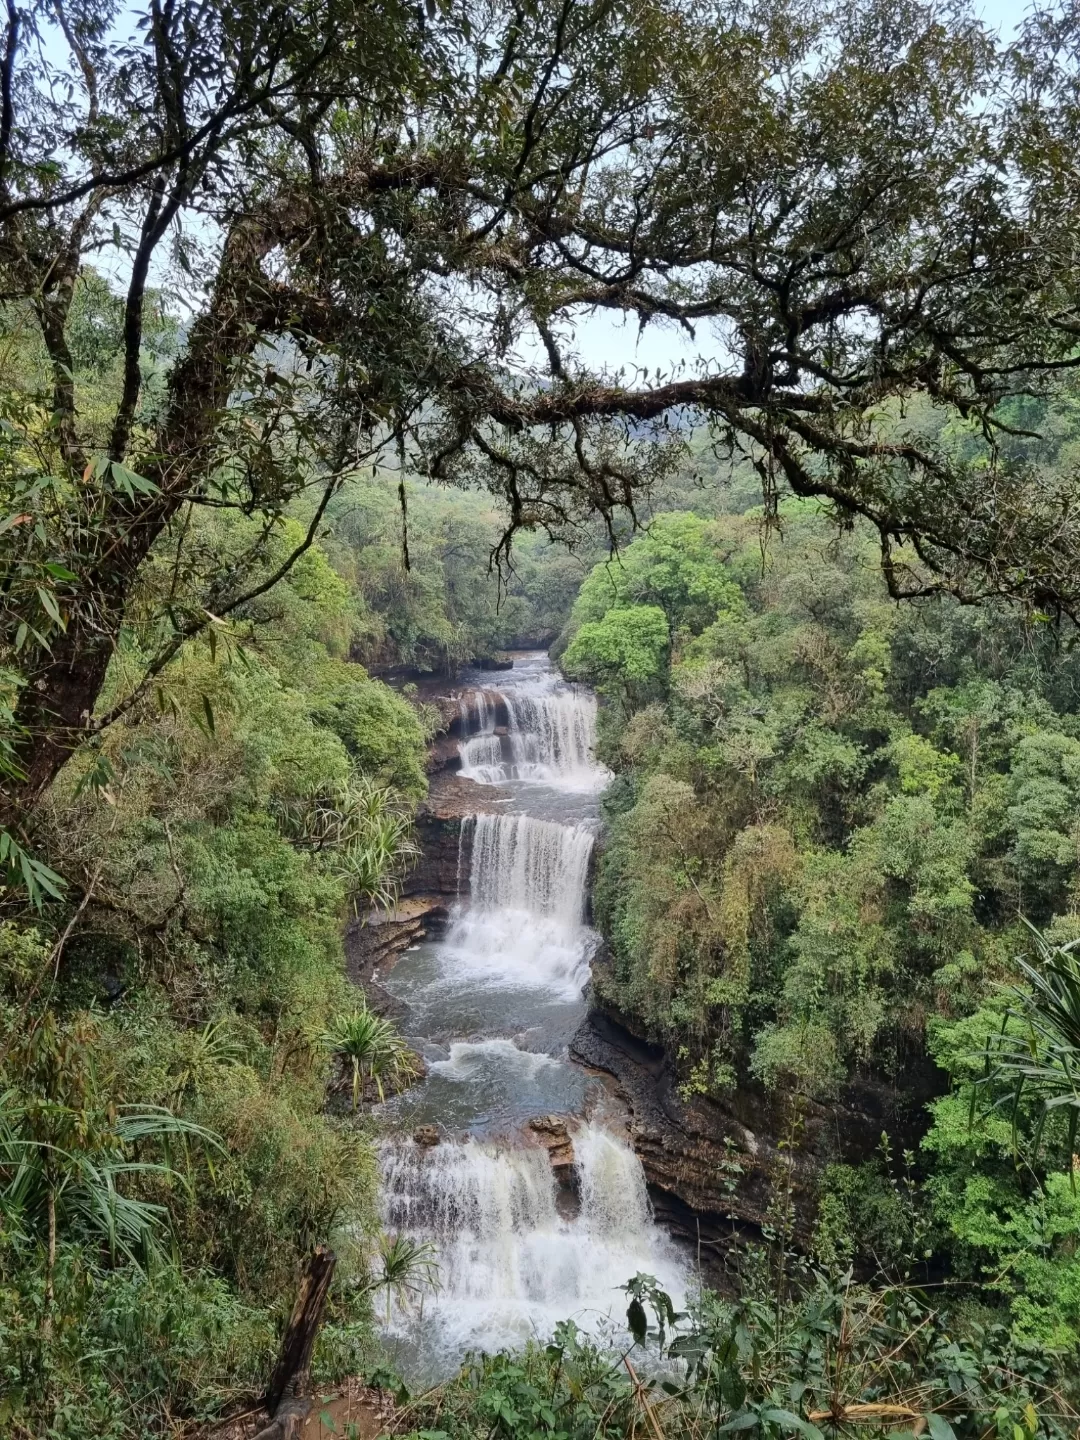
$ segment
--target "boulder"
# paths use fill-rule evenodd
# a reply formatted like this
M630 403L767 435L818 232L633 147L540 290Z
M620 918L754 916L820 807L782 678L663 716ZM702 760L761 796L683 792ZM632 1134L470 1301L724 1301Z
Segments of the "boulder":
M557 1172L568 1167L573 1168L575 1161L572 1138L565 1117L550 1114L534 1117L528 1121L528 1126L536 1143L547 1149L553 1170Z

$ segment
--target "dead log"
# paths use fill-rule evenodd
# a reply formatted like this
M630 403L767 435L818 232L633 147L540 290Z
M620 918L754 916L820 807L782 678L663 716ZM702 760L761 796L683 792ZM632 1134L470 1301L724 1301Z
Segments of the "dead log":
M303 1270L295 1304L284 1334L278 1360L266 1395L265 1408L273 1418L270 1424L258 1433L254 1440L298 1440L312 1404L310 1393L310 1363L336 1261L336 1254L326 1246L319 1246L308 1259Z
M285 1398L278 1407L270 1424L258 1432L252 1440L299 1440L303 1433L305 1422L311 1410L313 1402L311 1395L289 1397Z

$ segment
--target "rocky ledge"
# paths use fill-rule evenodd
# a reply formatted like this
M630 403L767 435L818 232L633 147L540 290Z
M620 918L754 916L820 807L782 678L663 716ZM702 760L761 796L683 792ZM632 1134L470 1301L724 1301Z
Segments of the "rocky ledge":
M567 1117L549 1114L533 1117L528 1123L528 1129L534 1142L547 1150L552 1168L558 1178L564 1179L572 1173L575 1162L575 1154Z
M674 1070L663 1050L636 1035L628 1018L595 1003L569 1047L575 1060L613 1076L633 1116L629 1136L642 1162L659 1220L698 1246L709 1269L715 1273L736 1237L754 1238L777 1223L783 1195L790 1193L795 1243L805 1248L811 1237L820 1177L829 1162L855 1163L872 1155L886 1130L897 1148L915 1143L925 1102L938 1088L936 1072L929 1066L913 1102L892 1087L865 1083L826 1105L747 1084L723 1099L679 1096Z

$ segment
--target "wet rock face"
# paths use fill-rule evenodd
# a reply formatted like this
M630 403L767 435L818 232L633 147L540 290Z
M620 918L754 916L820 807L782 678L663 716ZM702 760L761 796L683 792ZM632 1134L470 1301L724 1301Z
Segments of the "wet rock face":
M452 904L459 894L463 884L466 891L468 884L468 855L459 855L462 817L433 811L426 801L417 814L414 827L416 841L420 850L419 858L406 875L402 889L404 897L440 896L446 904Z
M695 1097L688 1101L679 1096L672 1067L662 1049L636 1036L627 1017L595 1005L571 1043L571 1055L583 1063L613 1075L632 1112L631 1140L643 1164L659 1220L720 1258L736 1233L754 1235L777 1218L777 1199L789 1191L794 1212L795 1243L805 1248L811 1240L821 1174L830 1162L857 1163L872 1156L886 1130L898 1148L913 1144L922 1127L925 1103L938 1087L936 1072L914 1077L913 1094L869 1083L846 1092L828 1106L747 1084L722 1099Z
M580 1212L581 1197L572 1132L568 1117L550 1114L534 1117L528 1121L525 1132L525 1139L546 1149L556 1185L555 1199L557 1212L565 1219L574 1220Z
M547 1149L550 1162L554 1171L566 1168L572 1169L575 1163L575 1158L572 1139L566 1118L555 1115L533 1117L527 1124L536 1143Z

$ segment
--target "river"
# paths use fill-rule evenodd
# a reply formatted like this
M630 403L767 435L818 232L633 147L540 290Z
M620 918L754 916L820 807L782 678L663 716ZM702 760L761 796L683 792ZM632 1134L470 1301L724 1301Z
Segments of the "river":
M436 1247L440 1288L417 1303L392 1306L384 1338L406 1378L432 1380L449 1374L469 1349L495 1350L549 1337L556 1322L567 1317L601 1338L622 1335L627 1300L619 1287L638 1271L653 1274L678 1302L686 1286L686 1260L653 1220L641 1166L626 1138L625 1113L606 1082L568 1059L568 1043L585 1015L590 956L598 939L587 923L590 861L599 825L600 794L609 776L593 759L596 705L591 693L564 683L543 653L518 657L511 671L475 672L463 678L461 774L508 796L463 823L462 862L469 870L444 938L416 945L401 957L381 982L407 1008L403 1029L429 1065L425 1081L381 1107L388 1134L381 1144L384 1225ZM439 1144L418 1143L412 1136L423 1126L438 1126Z

